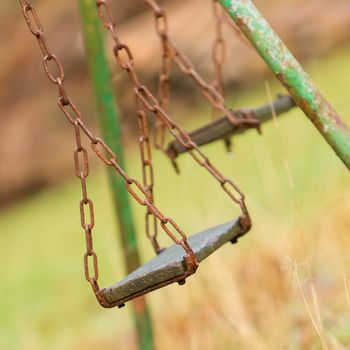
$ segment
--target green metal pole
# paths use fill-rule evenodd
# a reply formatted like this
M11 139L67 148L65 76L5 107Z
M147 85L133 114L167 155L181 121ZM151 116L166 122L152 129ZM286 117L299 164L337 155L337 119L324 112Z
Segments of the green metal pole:
M350 170L350 130L342 120L334 109L317 88L307 74L275 32L271 28L267 22L259 12L251 0L218 0L236 24L252 44L260 55L276 76L287 89L297 104L316 127L346 166Z
M105 140L117 155L119 164L124 167L124 159L120 126L112 82L112 74L105 53L105 49L104 38L100 22L97 13L95 0L79 0L81 16L82 17L85 46L88 62L89 70L94 89L102 132ZM118 220L120 235L126 268L128 273L133 271L140 266L140 258L137 246L137 240L129 198L125 187L124 180L119 176L110 168L108 174L115 205L115 215ZM133 304L133 313L138 339L139 349L146 350L153 349L153 333L150 315L147 305L144 298L139 298Z

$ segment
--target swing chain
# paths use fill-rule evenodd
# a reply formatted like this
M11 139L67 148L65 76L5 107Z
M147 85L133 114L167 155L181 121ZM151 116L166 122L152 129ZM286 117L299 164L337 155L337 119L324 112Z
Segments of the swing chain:
M215 85L209 84L198 74L189 58L179 49L177 47L166 31L159 33L157 29L158 34L161 38L162 48L166 47L169 57L171 57L183 73L191 78L200 89L203 95L215 110L227 116L229 120L236 128L243 127L251 127L259 129L260 123L258 119L252 117L242 118L238 118L233 110L228 108L222 95L216 87ZM155 15L156 21L156 26L158 29L158 18L161 16L163 22L168 24L167 14L164 8L159 5L157 0L141 0L148 4L152 9ZM224 49L222 38L216 43L216 59L220 65L220 71L221 69L221 65L224 58L224 52L220 53L219 50L224 51Z
M171 92L171 73L173 61L173 56L167 45L168 31L168 25L167 16L164 10L154 3L151 3L151 6L155 6L154 11L155 19L156 31L160 38L162 51L161 57L160 68L158 83L158 97L160 106L166 111L168 110ZM156 148L162 150L166 155L165 139L166 127L161 121L157 120L155 126L155 144ZM143 1L147 2L147 0L143 0Z
M154 11L156 32L161 40L161 50L162 48L160 67L158 82L158 97L159 105L166 111L167 111L170 99L171 92L170 88L171 82L171 73L173 61L173 56L167 45L168 31L168 23L167 16L164 10L153 1L142 0L150 5ZM155 147L160 150L166 153L165 138L166 127L161 121L157 120L155 124L154 141L155 139Z
M223 11L221 6L218 2L218 0L212 0L213 13L215 20L215 29L216 35L213 43L212 52L212 58L214 66L214 79L212 84L225 99L225 89L223 75L223 65L225 61L226 53L226 44L224 40L223 33L223 24L222 17ZM227 151L232 153L232 143L230 137L226 137L223 141ZM213 111L213 118L216 118L218 113L214 108Z
M37 40L40 48L43 54L43 63L45 72L49 80L58 87L58 103L59 107L66 117L69 123L73 125L75 133L76 147L74 153L75 174L81 180L82 198L79 204L80 209L81 225L84 230L86 245L86 251L84 255L84 264L85 278L90 284L97 299L101 306L108 308L117 306L117 303L109 304L106 300L98 284L99 273L98 266L98 259L93 247L93 237L92 233L95 223L94 208L92 200L88 198L87 185L87 178L89 174L89 162L87 150L82 143L81 130L91 142L91 147L94 152L105 164L114 168L125 181L127 190L138 203L147 207L147 212L151 214L160 221L161 225L165 231L173 240L176 244L181 245L187 254L186 259L188 267L188 274L194 273L198 267L198 263L194 253L187 241L187 237L177 224L170 218L163 215L153 203L150 194L150 190L153 185L151 181L146 189L136 180L129 177L119 165L116 155L102 139L95 137L91 130L84 123L79 109L73 103L64 87L64 78L65 80L64 68L58 59L51 51L45 38L42 24L33 5L27 0L19 0L21 5L24 18L31 33ZM127 67L132 64L133 58L129 49L120 45L117 51L124 50L128 56L128 63L119 62ZM50 72L48 63L52 61L54 62L58 70L57 76ZM137 82L137 76L131 74L131 79ZM142 86L139 86L139 91L142 91ZM148 164L149 160L144 162Z
M225 60L226 52L226 45L223 36L222 13L223 12L221 6L217 0L212 0L213 4L213 12L215 19L215 26L216 36L213 44L212 53L212 58L214 65L215 71L215 75L213 85L220 93L223 97L225 95L225 91L223 79L223 73L222 71Z
M81 225L84 230L86 243L86 251L84 255L84 262L85 278L92 286L98 299L101 304L106 304L101 296L97 282L99 274L98 267L98 259L93 247L92 229L94 228L95 223L93 202L88 196L86 180L89 174L89 162L87 149L82 144L80 128L86 132L90 139L95 140L91 133L82 122L80 112L71 101L63 85L65 79L64 68L58 59L52 52L47 44L42 24L34 7L26 0L20 0L24 17L28 27L33 36L36 38L43 55L43 60L44 70L49 80L54 84L58 86L58 104L70 123L74 125L75 132L76 146L74 153L75 174L81 180L82 195L82 199L79 204L80 209ZM53 60L58 73L57 76L50 72L49 64ZM90 267L92 261L92 269ZM88 214L85 213L88 209Z
M136 107L138 119L139 137L139 143L143 180L143 184L148 192L150 203L154 206L154 175L152 159L152 152L149 135L148 118L147 113L139 99L135 93L136 99ZM145 214L145 229L146 235L150 241L155 252L157 254L161 253L163 250L160 246L157 239L158 233L158 224L156 215L148 208Z
M143 185L148 193L149 199L152 204L154 204L154 173L152 159L152 153L149 135L148 120L146 111L142 107L138 100L136 100L139 134L139 144L142 167ZM148 207L145 216L145 229L146 235L150 241L156 254L158 254L162 251L157 240L158 232L157 218Z
M121 68L127 72L131 81L134 85L133 89L137 100L163 124L168 130L188 152L197 163L208 171L220 184L224 191L228 194L230 198L240 206L242 212L241 221L242 228L246 232L250 229L251 225L250 217L245 202L245 197L241 190L229 179L223 176L207 157L192 140L186 131L176 124L164 110L155 96L143 85L139 81L138 76L135 70L133 57L130 48L125 44L121 42L116 30L116 25L110 10L109 0L96 0L99 16L105 28L109 31L114 42L114 47L113 52L117 62ZM179 51L174 51L173 46L166 45L171 49L175 61L180 60L182 69L188 70L190 75L196 78L205 88L222 101L222 97L213 87L206 84L193 69L191 64L187 58ZM161 12L165 14L154 0L144 0L152 6L156 14ZM121 51L127 52L128 61L126 61L121 58ZM163 225L161 225L164 230L170 235ZM236 123L241 123L238 119ZM163 224L162 220L159 221ZM168 42L168 37L166 36Z

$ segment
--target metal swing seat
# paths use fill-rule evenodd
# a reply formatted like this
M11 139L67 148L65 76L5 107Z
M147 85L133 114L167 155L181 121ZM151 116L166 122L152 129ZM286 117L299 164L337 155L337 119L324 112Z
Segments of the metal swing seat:
M186 278L191 275L186 263L184 250L178 244L175 244L165 249L154 258L137 269L119 282L108 288L101 290L106 300L109 304L115 304L120 308L128 301L155 290L176 282L180 284L184 283ZM188 238L188 242L194 251L198 263L200 263L206 258L226 243L230 242L235 243L244 233L239 220L235 220L203 231L193 235Z

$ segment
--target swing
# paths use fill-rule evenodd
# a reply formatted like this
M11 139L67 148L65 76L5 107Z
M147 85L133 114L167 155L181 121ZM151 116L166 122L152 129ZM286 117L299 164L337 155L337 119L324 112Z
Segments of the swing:
M185 252L179 245L175 244L160 253L153 259L130 274L125 278L116 284L101 291L109 304L117 302L119 307L124 306L125 302L175 282L179 283L180 285L185 283L185 279L191 274L185 261ZM227 242L236 243L239 237L244 234L239 219L225 224L214 227L193 235L188 238L188 243L192 248L198 264Z
M175 123L166 111L166 107L169 97L170 66L174 61L181 70L195 81L215 110L226 114L228 122L237 130L259 127L260 123L258 119L248 114L239 116L233 111L227 108L223 97L216 87L205 82L194 69L190 61L180 52L167 34L167 19L165 11L153 0L143 0L153 8L155 14L157 31L161 39L163 50L161 72L159 80L159 101L140 81L134 67L134 59L130 48L120 40L116 31L116 26L107 0L96 0L97 10L102 23L110 33L114 42L113 52L117 62L122 70L126 71L133 85L133 90L136 100L136 113L138 118L140 154L142 164L143 184L132 178L122 169L115 154L103 140L95 136L83 121L80 111L71 100L64 86L65 74L60 62L50 49L44 36L43 28L34 7L26 0L20 0L24 17L30 31L36 38L43 55L44 70L50 81L58 87L58 105L73 128L75 133L76 147L74 153L75 172L82 184L82 199L80 203L81 225L85 232L86 244L86 252L84 256L85 277L90 284L99 303L104 307L123 307L125 302L175 282L183 284L188 277L195 273L200 262L226 243L230 242L234 243L250 229L251 222L243 194L233 181L223 176L185 130ZM146 233L157 255L154 259L139 268L118 283L108 288L100 289L98 282L98 259L93 247L92 230L95 224L93 203L88 195L86 179L89 174L89 162L87 150L83 144L82 134L90 140L92 150L106 165L111 167L124 179L127 191L140 205L146 207ZM164 134L166 130L175 137L176 142L202 167L206 169L218 182L224 191L240 208L242 212L240 217L232 221L192 235L189 239L174 220L164 215L155 204L153 186L153 170L148 122L148 113L153 114L157 122L156 147L168 153L164 141ZM160 247L157 238L157 230L158 224L173 241L173 245L166 249ZM57 76L50 72L50 64L56 66L58 72ZM170 156L174 165L176 157Z
M203 146L223 139L226 140L230 137L244 132L246 130L235 127L226 116L224 116L206 124L197 129L190 132L189 135L194 142L199 146ZM236 111L236 115L241 118L246 114L252 115L260 120L260 124L267 121L284 113L296 106L294 100L288 95L279 95L272 104L265 105L255 109L243 109ZM186 152L188 150L183 145L176 140L173 140L167 145L166 152L171 159L176 159L181 154Z

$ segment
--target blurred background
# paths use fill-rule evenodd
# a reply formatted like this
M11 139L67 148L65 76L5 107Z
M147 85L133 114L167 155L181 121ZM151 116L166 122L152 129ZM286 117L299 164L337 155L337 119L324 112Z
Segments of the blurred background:
M246 194L254 224L251 233L234 246L227 246L203 263L197 273L182 287L175 285L147 296L152 311L157 349L289 349L350 348L350 300L348 291L350 227L350 192L348 171L302 113L296 109L281 117L278 124L270 123L263 127L263 137L252 131L234 139L234 154L227 154L221 142L203 148L216 165L237 182ZM40 52L35 41L26 29L18 2L8 1L1 5L0 18L1 39L0 93L0 349L135 349L135 341L129 307L119 310L104 310L99 308L83 275L82 256L85 245L79 219L80 186L74 177L73 164L74 141L70 126L57 108L55 91L43 73ZM346 0L264 0L254 2L347 123L350 124L350 3ZM183 174L178 177L163 155L156 151L155 159L157 203L189 233L229 220L237 212L212 180L185 155L178 160ZM78 3L67 0L52 2L38 0L34 2L41 18L51 47L62 61L66 71L66 85L88 124L99 134L98 121L84 54ZM263 62L231 25L226 24L224 32L227 43L227 62L224 69L229 103L233 108L254 107L267 102L266 83L276 95L283 91ZM193 61L199 72L210 82L213 78L211 47L214 37L214 22L211 0L179 0L162 2L169 12L170 32L180 47ZM142 1L113 1L122 39L133 49L137 69L143 79L155 91L160 55L159 43L154 30L153 15ZM123 277L123 265L105 169L92 155L92 175L89 179L90 192L96 207L96 249L100 257L102 285L109 285ZM172 116L189 130L211 120L211 110L190 80L175 69L171 105ZM121 117L128 172L135 177L140 175L133 97L124 76L113 64L115 85ZM143 209L133 206L143 261L153 256L143 232Z

